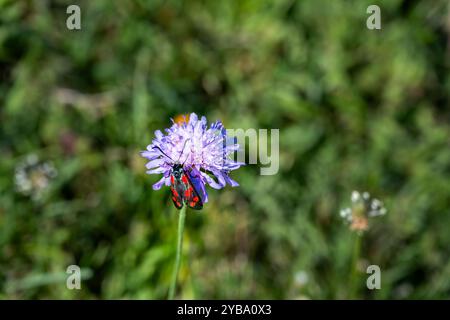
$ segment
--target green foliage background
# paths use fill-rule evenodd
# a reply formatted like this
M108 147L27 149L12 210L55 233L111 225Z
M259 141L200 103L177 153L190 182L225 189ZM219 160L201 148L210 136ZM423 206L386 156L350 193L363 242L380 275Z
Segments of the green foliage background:
M384 201L389 214L373 220L363 240L357 298L375 299L450 298L450 118L449 89L450 21L447 1L377 1L382 13L382 31L366 29L367 8L373 1L316 0L156 1L137 0L123 1L21 1L0 0L0 298L99 298L166 299L175 253L177 213L170 202L168 188L155 192L150 187L159 177L145 174L145 161L138 155L151 141L154 130L168 127L170 117L195 111L211 120L222 119L227 128L280 128L280 170L276 176L261 176L257 165L248 165L231 174L242 186L210 192L210 201L201 213L188 211L183 258L178 291L178 298L307 298L316 299L352 297L348 287L355 236L339 218L339 210L349 205L351 190L367 191ZM14 170L28 154L37 154L42 161L51 161L59 173L41 198L34 200L15 191ZM382 289L370 291L365 288L365 265L378 264L382 271ZM66 290L66 266L77 263L83 270L82 290ZM82 14L82 31L71 31L66 28L66 6L79 3Z

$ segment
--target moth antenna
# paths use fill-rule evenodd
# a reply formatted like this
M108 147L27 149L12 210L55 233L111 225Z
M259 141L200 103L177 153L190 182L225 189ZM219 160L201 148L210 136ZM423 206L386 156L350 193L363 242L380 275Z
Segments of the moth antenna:
M151 147L154 149L158 149L161 153L172 161L175 161L170 157L157 146Z
M190 138L185 140L182 152L181 152L179 157L177 161L177 163L178 163L182 156L185 150L185 148L187 144L188 141L191 140ZM184 166L184 164L187 160L188 157L185 158L187 159L183 162L182 166Z

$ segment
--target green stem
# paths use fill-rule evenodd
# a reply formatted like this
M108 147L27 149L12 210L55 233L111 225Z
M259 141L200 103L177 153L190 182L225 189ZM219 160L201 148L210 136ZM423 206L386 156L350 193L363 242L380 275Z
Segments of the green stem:
M169 294L168 299L173 300L175 295L176 285L180 266L182 249L183 240L183 236L185 220L186 210L186 206L183 206L179 213L178 233L177 248L175 266L173 273L172 278L171 284L169 290Z
M352 262L352 266L350 284L350 299L356 299L357 297L358 287L359 283L358 278L359 278L358 269L358 263L360 256L361 246L361 242L362 234L355 233L356 238L354 244Z

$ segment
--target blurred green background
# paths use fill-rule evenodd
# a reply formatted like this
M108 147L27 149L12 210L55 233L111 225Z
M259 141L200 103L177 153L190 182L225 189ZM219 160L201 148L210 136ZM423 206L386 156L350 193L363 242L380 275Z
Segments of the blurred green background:
M182 264L177 293L178 298L275 299L397 299L450 298L450 114L449 93L450 17L447 1L376 1L381 8L382 30L366 29L367 8L373 1L316 0L156 1L139 0L121 1L24 1L0 0L0 298L166 299L175 255L177 213L170 201L168 187L156 192L150 188L160 177L145 174L145 160L138 155L151 141L154 130L170 126L169 117L194 112L211 120L221 119L227 128L280 128L280 170L276 176L260 176L259 165L248 165L231 174L242 186L210 191L210 201L201 212L188 211ZM386 204L388 215L371 220L369 230L364 234L358 266L360 279L354 297L348 288L355 236L339 216L339 210L349 206L352 190L368 191ZM65 269L73 263L82 267L82 290L67 290ZM66 7L72 3L81 6L81 31L66 29ZM381 290L367 290L365 267L370 264L381 266Z

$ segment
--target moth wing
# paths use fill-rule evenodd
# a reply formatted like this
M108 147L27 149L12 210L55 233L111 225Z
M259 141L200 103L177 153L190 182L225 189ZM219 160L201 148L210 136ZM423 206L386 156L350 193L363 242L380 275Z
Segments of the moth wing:
M203 201L201 196L198 190L200 188L196 186L197 181L191 177L189 173L186 173L186 178L188 182L188 185L185 191L185 201L188 206L189 207L196 210L201 210L203 207Z
M183 198L182 193L183 187L180 181L175 180L172 175L171 180L172 183L170 188L172 195L172 200L174 204L177 209L181 209L183 206Z

